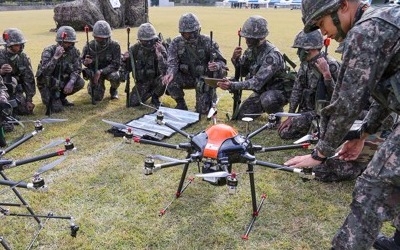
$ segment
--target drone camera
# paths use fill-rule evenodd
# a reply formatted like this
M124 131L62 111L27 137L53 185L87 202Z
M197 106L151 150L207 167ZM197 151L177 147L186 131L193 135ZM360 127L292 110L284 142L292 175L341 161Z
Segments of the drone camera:
M154 167L154 158L150 156L149 156L145 158L143 172L146 175L151 175L153 173Z

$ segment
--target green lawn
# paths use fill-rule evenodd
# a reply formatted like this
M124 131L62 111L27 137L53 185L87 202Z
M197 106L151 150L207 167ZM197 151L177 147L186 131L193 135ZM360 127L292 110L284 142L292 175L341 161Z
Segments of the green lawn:
M305 182L296 175L263 167L255 167L257 199L265 192L267 198L247 242L241 239L252 213L248 174L239 175L240 180L237 195L229 196L226 187L215 187L196 178L180 198L173 203L164 217L158 217L158 212L174 197L181 174L181 167L165 169L147 177L142 174L144 154L154 153L177 157L185 157L184 152L152 146L123 143L122 139L105 132L110 126L102 122L101 118L123 123L152 111L145 107L126 109L123 83L120 88L120 101L111 101L108 96L97 106L92 105L85 89L68 99L75 103L75 107L52 117L57 118L68 118L67 123L45 124L45 130L4 157L18 160L53 151L57 148L36 152L34 151L54 140L72 136L78 150L54 169L42 175L49 187L49 193L40 193L19 189L36 214L72 215L80 227L77 238L69 237L69 224L67 220L49 220L35 242L34 249L291 249L328 249L333 236L347 214L354 182L328 184L311 181ZM268 39L297 63L296 51L290 47L295 36L302 26L300 10L283 9L240 9L201 7L184 7L166 8L150 7L150 20L156 28L166 38L178 35L178 22L180 15L186 12L193 12L200 18L202 33L208 34L211 30L225 57L230 61L231 54L238 41L237 31L250 15L262 15L268 20L270 33ZM23 31L27 40L25 51L31 58L35 73L43 47L54 43L55 33L48 31L55 27L52 10L1 12L0 21L2 28L17 27ZM0 233L14 249L26 249L38 225L32 218L5 217L1 219ZM230 93L221 96L219 106L219 122L226 122L244 133L245 123L226 121L225 112L231 112L232 101ZM47 160L39 163L29 164L4 171L11 180L20 180L30 176ZM253 143L268 146L285 145L293 142L280 140L275 131L263 131L253 139ZM257 154L257 159L280 164L294 155L308 152L301 150ZM126 29L115 29L112 37L119 41L124 52L127 46ZM43 118L45 111L38 92L33 101L37 104L34 115L28 119ZM6 134L9 141L24 133L31 133L34 124L27 123L25 128L17 127L14 133ZM1 186L0 202L16 202L15 194ZM203 118L200 122L186 129L191 134L205 129L211 123ZM186 91L189 108L194 109L194 90ZM84 32L78 32L78 42L76 46L81 49L87 40ZM266 116L250 124L250 129L256 129L266 122ZM166 141L172 143L184 142L185 138L177 134ZM176 104L168 97L163 97L162 102L171 108ZM244 172L247 166L238 164L234 166L235 172ZM11 207L12 213L27 213L25 208ZM194 176L198 171L195 163L189 169L189 175ZM131 28L131 43L135 42L137 28ZM337 44L332 42L332 55ZM231 63L229 75L234 75Z

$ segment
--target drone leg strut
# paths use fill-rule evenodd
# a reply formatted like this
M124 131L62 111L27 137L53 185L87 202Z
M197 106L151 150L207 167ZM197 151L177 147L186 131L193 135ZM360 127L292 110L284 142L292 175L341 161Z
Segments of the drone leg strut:
M10 247L2 236L0 236L0 245L6 250L11 250L11 248Z
M259 205L257 209L253 214L253 216L248 227L247 228L246 233L240 237L244 240L247 240L249 237L250 232L260 211L266 198L266 196L264 193L261 197L261 200Z
M26 208L35 220L36 220L40 227L42 226L42 224L40 220L35 214L34 212L29 205L23 198L16 188L14 187L12 187L12 190L14 193L18 198L21 202ZM2 176L4 180L8 180L8 179L4 173L2 172L4 171L0 171L0 175Z
M175 194L175 198L169 202L167 206L166 206L159 212L159 216L163 216L166 212L166 211L173 202L174 201L180 197L176 195ZM192 182L193 182L194 178L189 178L188 181L183 187L180 192L181 195Z

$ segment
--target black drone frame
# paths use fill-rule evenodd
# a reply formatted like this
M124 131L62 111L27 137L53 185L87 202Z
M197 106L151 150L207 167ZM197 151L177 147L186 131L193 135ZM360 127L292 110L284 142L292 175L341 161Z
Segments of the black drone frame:
M163 216L173 201L180 197L185 190L192 182L194 178L189 178L185 185L185 181L190 163L195 162L200 163L203 159L202 151L193 147L192 140L195 136L187 133L175 127L167 122L163 121L163 115L160 111L156 121L160 125L162 124L172 129L190 140L189 142L174 144L167 143L144 139L139 137L134 137L133 141L138 143L147 144L180 150L185 150L187 153L186 159L181 160L177 159L175 161L159 164L154 164L154 157L150 156L145 158L143 171L145 175L149 175L158 170L179 165L184 165L183 170L175 196L175 198L170 202L159 212L159 216ZM258 205L256 195L254 177L254 166L262 166L293 173L298 173L303 179L311 179L315 176L311 169L301 169L288 167L286 166L263 161L256 160L256 157L252 154L259 152L266 152L290 149L303 148L307 149L310 145L310 143L305 143L294 145L288 145L273 147L264 147L257 145L248 144L252 146L248 151L242 152L234 162L225 161L228 170L232 169L232 164L237 163L243 163L247 164L247 172L249 176L253 212L252 213L252 218L244 235L242 235L242 239L247 240L251 230L259 213L266 198L265 194L261 195L261 200ZM270 114L268 122L263 126L245 137L247 143L253 137L264 130L275 126L276 120L275 114Z
M4 179L0 181L0 185L5 186L9 186L20 202L21 203L14 203L0 202L0 215L5 216L27 217L31 217L38 223L39 227L34 236L27 249L30 249L41 231L49 219L65 219L70 220L70 235L75 238L80 227L74 223L74 218L70 216L57 216L50 212L46 215L37 215L22 196L16 188L23 188L38 191L46 191L47 189L44 180L40 175L40 174L53 168L57 163L54 162L43 167L33 176L32 184L22 181L13 181L8 178L4 172L4 170L16 167L22 165L54 157L63 156L75 150L74 144L68 139L66 139L64 148L53 152L29 158L15 161L0 158L0 176ZM43 130L42 122L38 121L35 121L35 130L31 133L23 137L1 151L0 157L14 149L30 139ZM1 207L1 206L8 207L25 207L30 214L24 214L12 213L7 209ZM4 238L0 236L0 244L6 249L11 249L8 245ZM42 223L42 218L47 219Z

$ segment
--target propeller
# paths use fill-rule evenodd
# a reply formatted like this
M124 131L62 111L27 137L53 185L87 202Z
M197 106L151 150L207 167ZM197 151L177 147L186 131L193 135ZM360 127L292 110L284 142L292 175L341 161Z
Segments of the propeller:
M158 108L156 108L152 106L146 104L142 102L140 102L140 104L146 107L156 110L157 112L161 112L163 115L172 119L182 121L182 119L180 119L180 118L173 115L166 111L162 111Z
M68 140L70 140L76 136L75 134L74 136L72 136L68 138L62 139L63 138L57 139L52 141L46 145L34 151L35 152L36 152L46 149L50 148L55 147L64 143Z
M209 111L207 117L209 119L213 117L213 116L217 114L217 105L220 99L219 96L216 101L212 103L212 106Z
M303 115L299 113L295 113L281 112L276 112L278 113L273 113L269 115L275 115L277 117L294 117ZM250 113L248 114L244 114L244 116L259 116L263 114L264 113L257 113L259 114L254 113Z
M202 174L196 174L197 177L208 178L222 178L227 177L232 175L232 174L225 171L219 171L215 172Z
M102 121L115 127L119 129L126 129L130 128L130 127L124 124L111 121L103 119L102 120Z
M29 122L35 123L39 122L43 124L55 123L60 122L64 122L68 120L69 119L65 119L49 118L43 118L45 119L33 120L25 120L19 121L15 119L12 121L6 121L9 123L17 123L19 124Z

